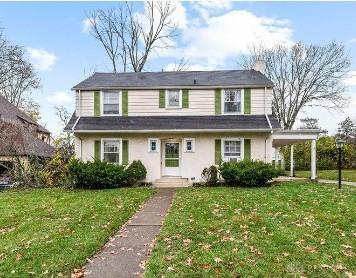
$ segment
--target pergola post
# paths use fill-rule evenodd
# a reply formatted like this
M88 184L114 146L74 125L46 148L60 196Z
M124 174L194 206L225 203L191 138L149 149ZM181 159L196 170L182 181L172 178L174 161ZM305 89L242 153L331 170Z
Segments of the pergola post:
M294 175L294 147L293 143L290 147L290 176L293 177Z
M316 141L314 138L311 142L311 180L316 180Z

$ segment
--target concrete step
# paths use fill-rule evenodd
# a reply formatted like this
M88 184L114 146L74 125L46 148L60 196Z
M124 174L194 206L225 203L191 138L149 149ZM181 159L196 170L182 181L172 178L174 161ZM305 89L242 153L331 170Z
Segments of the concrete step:
M185 178L169 177L164 177L160 179L156 179L154 183L153 182L154 187L161 188L171 188L186 187L190 186L189 180Z

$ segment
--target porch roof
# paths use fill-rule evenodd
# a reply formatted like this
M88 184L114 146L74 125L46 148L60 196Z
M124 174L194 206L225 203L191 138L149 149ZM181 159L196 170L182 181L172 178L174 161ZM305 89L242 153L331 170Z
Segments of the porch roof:
M167 132L190 131L195 132L200 131L235 131L258 132L270 132L275 129L279 129L280 125L275 115L244 115L230 115L208 116L132 116L84 117L77 118L74 114L65 129L66 131L83 132Z
M287 145L290 145L303 142L310 140L314 140L318 139L319 134L323 132L319 129L299 129L297 130L279 130L274 132L272 136L273 142L272 140L273 147L279 147Z

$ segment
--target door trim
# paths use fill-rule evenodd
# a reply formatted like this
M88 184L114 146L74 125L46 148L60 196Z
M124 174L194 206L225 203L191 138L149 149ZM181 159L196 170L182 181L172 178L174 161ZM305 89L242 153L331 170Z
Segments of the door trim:
M180 139L177 139L173 141L167 140L161 140L161 177L181 177L182 164L182 143ZM168 143L178 143L179 145L179 167L178 174L176 175L166 175L165 172L165 144Z

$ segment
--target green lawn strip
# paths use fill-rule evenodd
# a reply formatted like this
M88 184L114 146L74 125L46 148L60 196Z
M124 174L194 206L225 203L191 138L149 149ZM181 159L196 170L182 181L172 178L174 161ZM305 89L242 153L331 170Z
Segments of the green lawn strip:
M338 180L338 170L319 170L317 173L318 178L321 179ZM346 181L355 182L356 182L356 170L342 170L342 180ZM310 176L310 171L295 171L295 173L296 177L300 177L309 178Z
M356 250L356 188L346 186L340 191L328 185L305 184L292 182L273 187L259 188L197 188L179 190L165 222L152 255L147 264L145 277L222 277L298 277L303 275L309 277L344 277L348 273L356 274L355 256Z
M5 191L0 193L0 277L9 277L48 276L61 273L67 276L72 269L80 267L109 239L111 235L121 227L153 193L152 189L125 188L121 189L97 190L38 189L29 191Z

